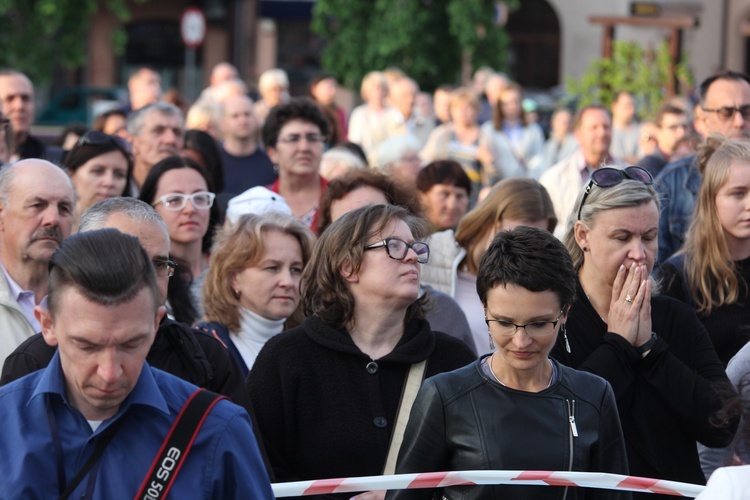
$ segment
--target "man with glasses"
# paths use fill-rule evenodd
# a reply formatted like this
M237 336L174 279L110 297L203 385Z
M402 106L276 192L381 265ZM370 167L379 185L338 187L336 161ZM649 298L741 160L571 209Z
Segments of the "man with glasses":
M262 131L264 143L269 157L277 169L280 178L268 188L284 197L293 214L315 231L317 223L317 213L321 197L327 185L326 181L319 173L320 165L328 131L328 122L318 106L312 100L305 98L297 98L273 108L267 118Z
M662 104L657 112L655 123L657 130L654 136L656 143L656 148L654 152L640 159L638 165L648 170L654 176L658 175L663 168L669 163L669 158L673 154L675 147L680 140L684 138L691 129L685 110L669 103Z
M659 225L659 244L656 265L666 260L681 248L684 242L684 236L689 226L702 178L698 171L697 158L695 154L666 165L655 180L655 186L661 197L662 208ZM700 101L695 113L694 124L696 131L704 138L716 133L729 137L735 137L746 134L750 128L750 76L732 71L725 71L709 77L700 84Z
M45 306L47 291L49 259L70 234L74 219L75 198L74 189L69 176L60 168L47 161L39 159L27 159L0 170L0 262L2 270L0 277L0 369L7 356L27 338L42 330L34 314L34 308L38 305Z
M0 111L11 121L14 137L15 151L11 151L11 160L16 160L30 158L39 158L47 160L61 166L63 159L63 150L59 147L47 145L37 138L30 134L35 115L34 86L28 77L23 73L13 70L1 70L0 75Z

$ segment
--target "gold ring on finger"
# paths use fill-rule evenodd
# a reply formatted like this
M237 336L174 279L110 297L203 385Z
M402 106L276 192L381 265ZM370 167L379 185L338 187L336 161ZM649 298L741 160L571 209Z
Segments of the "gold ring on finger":
M632 303L632 299L630 295L628 295L630 294L626 295L625 300L626 302L631 303Z

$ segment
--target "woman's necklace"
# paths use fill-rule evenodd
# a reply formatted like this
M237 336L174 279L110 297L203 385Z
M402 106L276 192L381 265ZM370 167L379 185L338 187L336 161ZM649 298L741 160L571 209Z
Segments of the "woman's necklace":
M490 360L490 370L493 376L498 383L507 388L507 385L502 382L497 375L494 370L493 365L494 357L496 353L493 353ZM548 361L550 365L551 371L550 378L547 385L545 389L550 387L554 377L554 369L551 361L548 357Z

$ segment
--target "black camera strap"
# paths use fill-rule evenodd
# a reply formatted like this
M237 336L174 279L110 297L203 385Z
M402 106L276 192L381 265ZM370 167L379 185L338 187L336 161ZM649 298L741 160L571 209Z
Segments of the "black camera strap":
M135 498L139 500L151 500L162 499L166 497L205 420L212 409L221 399L227 398L203 389L198 389L192 394L179 413L152 464Z

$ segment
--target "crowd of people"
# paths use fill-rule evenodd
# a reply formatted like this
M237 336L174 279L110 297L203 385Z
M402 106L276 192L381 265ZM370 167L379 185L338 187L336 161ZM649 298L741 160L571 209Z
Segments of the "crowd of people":
M739 477L745 492L750 485L750 141L750 76L728 70L703 81L698 95L665 99L653 117L638 116L638 95L619 91L611 106L559 107L546 120L509 77L482 67L470 86L439 85L432 95L397 68L370 72L361 83L362 104L348 111L339 104L337 80L325 73L311 79L307 96L290 96L290 78L279 68L261 74L254 93L230 63L219 63L194 104L163 92L158 71L140 67L128 80L129 101L96 117L93 123L67 127L57 146L32 135L35 85L18 70L0 70L0 325L0 420L7 426L0 443L1 485L10 497L160 497L273 498L271 482L453 470L534 470L602 472L709 485L699 498L729 498L726 486ZM550 486L486 485L359 493L357 500L424 498L638 498L644 494L557 484Z

